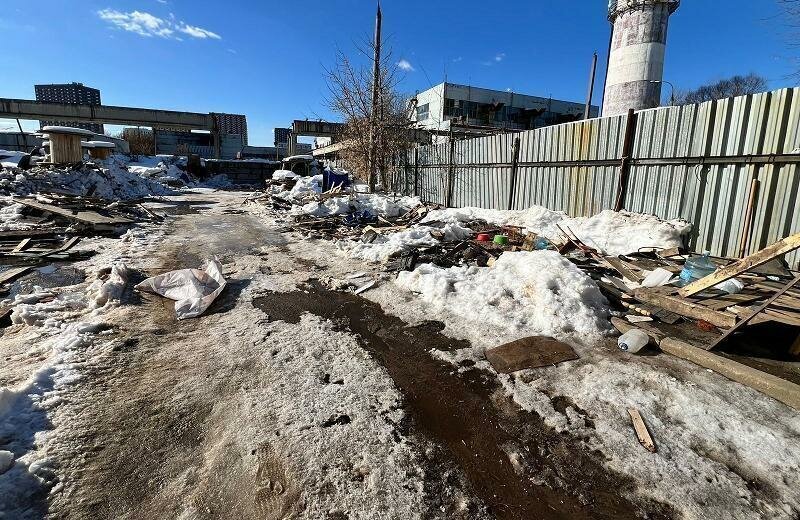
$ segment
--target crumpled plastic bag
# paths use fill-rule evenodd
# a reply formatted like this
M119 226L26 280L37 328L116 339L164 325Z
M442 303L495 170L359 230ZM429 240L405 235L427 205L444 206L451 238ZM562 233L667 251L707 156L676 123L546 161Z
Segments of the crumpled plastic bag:
M195 269L185 269L172 271L147 279L135 286L137 290L155 293L176 301L175 310L177 319L185 319L199 316L204 312L224 289L226 282L222 274L222 267L218 260L209 260L205 270Z

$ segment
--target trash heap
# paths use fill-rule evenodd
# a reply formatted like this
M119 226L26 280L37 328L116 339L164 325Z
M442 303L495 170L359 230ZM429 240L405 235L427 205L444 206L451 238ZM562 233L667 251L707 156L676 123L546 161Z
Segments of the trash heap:
M635 329L645 332L651 345L660 345L665 338L690 346L670 352L688 359L687 348L706 353L735 337L739 343L749 335L759 338L765 332L774 340L772 356L796 359L800 354L800 281L781 256L800 247L800 234L786 238L740 261L689 251L684 246L691 226L683 221L664 221L650 215L608 211L586 218L571 218L561 212L535 207L520 211L485 210L478 208L445 208L410 197L393 197L323 186L321 176L303 178L282 173L271 181L266 194L254 201L279 211L288 228L307 236L332 240L344 255L382 264L386 271L398 272L398 283L425 298L450 300L462 289L489 272L475 269L495 266L503 255L513 255L504 264L511 273L538 257L524 257L525 252L546 251L561 257L590 279L605 299L601 306L596 295L582 288L580 310L585 311L586 331L599 330L597 319L607 319L600 307L611 313L613 326L622 333ZM584 279L571 275L575 279L565 280L564 291L576 291ZM505 279L492 282L498 275L487 282L504 284L504 294L515 294L514 282ZM782 368L773 367L779 387L783 377L799 379ZM711 358L691 358L703 366L725 358L709 354ZM638 342L622 343L632 352L646 347ZM566 300L553 307L566 311L572 303ZM549 267L565 268L549 256ZM575 324L551 330L556 335ZM756 379L770 375L760 371Z

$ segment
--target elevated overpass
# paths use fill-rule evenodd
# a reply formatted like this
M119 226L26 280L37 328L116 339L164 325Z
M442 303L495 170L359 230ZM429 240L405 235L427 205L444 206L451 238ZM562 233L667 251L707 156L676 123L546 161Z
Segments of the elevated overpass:
M49 120L96 123L131 126L143 126L153 128L178 131L202 130L211 132L214 141L215 155L219 158L220 150L220 138L219 131L214 113L200 113L105 105L90 105L53 103L19 99L0 98L0 119Z

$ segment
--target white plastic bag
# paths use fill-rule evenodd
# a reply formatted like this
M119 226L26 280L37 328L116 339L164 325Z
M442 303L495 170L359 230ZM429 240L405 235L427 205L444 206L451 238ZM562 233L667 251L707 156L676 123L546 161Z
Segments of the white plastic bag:
M205 270L193 269L184 269L169 272L147 279L134 287L138 290L155 293L176 301L175 310L177 319L184 319L199 316L208 308L225 287L226 281L222 275L221 264L215 259L208 262Z
M668 284L674 277L673 273L665 269L659 267L649 273L641 283L641 287L656 287Z

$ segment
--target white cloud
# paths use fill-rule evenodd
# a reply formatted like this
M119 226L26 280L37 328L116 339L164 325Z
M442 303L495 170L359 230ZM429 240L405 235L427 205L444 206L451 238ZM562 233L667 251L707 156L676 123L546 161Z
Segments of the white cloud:
M409 61L405 59L401 59L397 64L398 68L402 70L407 72L411 72L415 71L415 69Z
M457 63L463 61L463 57L459 56L459 57L453 59L452 61L455 63Z
M108 8L96 12L101 19L118 28L145 37L158 37L182 41L177 32L198 39L221 39L221 36L209 30L199 27L190 25L182 21L177 21L171 13L168 19L160 18L149 13L139 11L123 12Z
M496 54L494 61L498 62L503 61L504 57L505 59L506 54L501 52L501 53Z
M177 30L192 37L202 39L210 38L213 39L221 39L221 36L211 31L195 26L189 25L181 21L177 26Z

